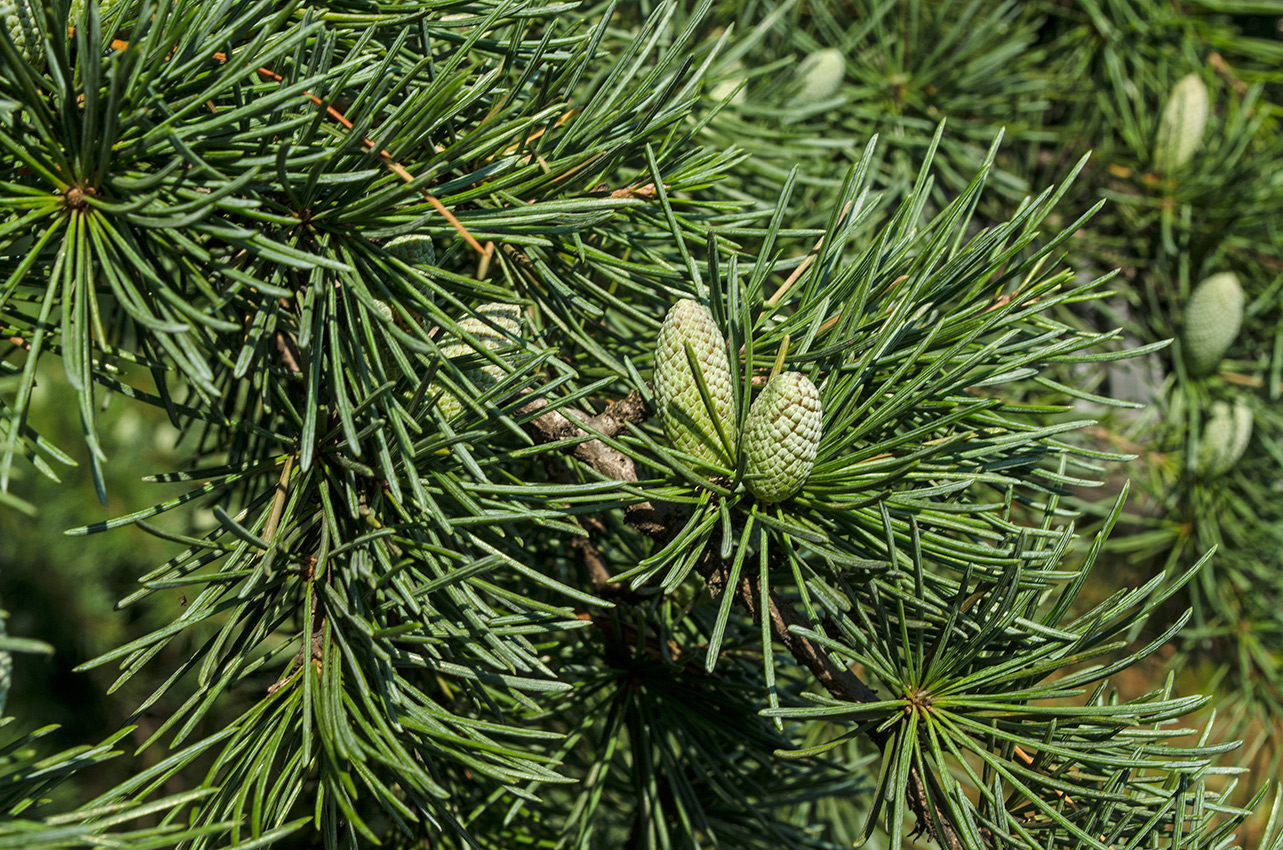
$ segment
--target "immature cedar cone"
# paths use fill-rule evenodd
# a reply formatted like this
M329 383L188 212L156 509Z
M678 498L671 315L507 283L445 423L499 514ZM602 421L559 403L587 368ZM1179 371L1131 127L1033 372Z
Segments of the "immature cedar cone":
M396 238L388 242L384 247L385 251L411 265L434 265L436 257L434 245L430 236L423 234L408 234Z
M1210 110L1209 98L1206 86L1198 74L1193 73L1184 77L1174 86L1164 109L1155 141L1153 159L1155 168L1162 173L1170 173L1189 161L1201 146L1203 136Z
M717 417L728 440L734 435L735 403L732 377L724 338L709 311L697 302L687 299L678 302L669 309L659 333L655 353L654 386L659 417L669 439L677 449L708 462L730 469L733 465L718 435L718 431L701 394L685 348L688 343L698 363Z
M66 24L70 28L78 27L84 12L86 0L72 0L69 7ZM100 0L99 5L99 15L100 21L104 20L111 6L114 4L115 0Z
M1217 477L1232 469L1245 453L1253 431L1253 415L1249 406L1240 401L1232 409L1224 402L1213 402L1209 418L1203 430L1198 456L1198 470L1204 477L1209 479Z
M744 429L743 446L746 462L746 486L761 502L774 503L791 497L803 486L813 468L821 436L822 414L818 390L808 377L798 372L786 372L778 375L768 383L751 407Z
M840 50L830 48L817 51L806 57L797 68L795 75L798 81L797 100L804 103L815 103L832 97L838 90L844 78L845 68L845 57Z
M45 53L41 41L41 31L36 19L36 12L32 0L9 0L0 4L0 13L3 17L3 22L11 40L19 53L31 64L38 69L43 69Z
M522 332L521 309L518 305L502 303L488 303L477 308L478 317L469 317L458 322L460 329L471 334L487 349L492 350L511 344L511 337L520 337ZM484 392L505 378L508 374L496 364L486 362L480 365L466 369L463 376L480 392ZM440 349L443 358L452 359L476 353L476 349L467 341L460 339L452 339L444 342ZM432 393L439 396L438 408L448 421L462 411L462 403L449 391L437 390ZM504 330L507 335L501 333L483 321L481 316Z
M1215 370L1239 333L1244 309L1244 294L1237 277L1232 272L1215 274L1201 282L1192 293L1186 306L1184 325L1181 336L1186 361L1191 373L1196 376L1209 374Z

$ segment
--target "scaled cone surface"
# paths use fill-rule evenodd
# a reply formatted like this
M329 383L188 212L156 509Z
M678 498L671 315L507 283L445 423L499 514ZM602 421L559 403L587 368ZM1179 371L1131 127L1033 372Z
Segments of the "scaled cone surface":
M743 443L746 460L746 486L760 501L771 503L790 498L802 488L813 468L822 432L822 412L818 390L808 377L798 372L786 372L773 378L752 405L746 422Z

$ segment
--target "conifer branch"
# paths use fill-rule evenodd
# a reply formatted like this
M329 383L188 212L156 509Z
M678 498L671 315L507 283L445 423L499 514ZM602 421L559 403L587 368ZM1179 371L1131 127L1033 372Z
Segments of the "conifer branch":
M858 704L878 701L878 695L856 673L835 663L822 646L794 630L810 626L808 620L776 593L769 594L769 610L760 611L758 577L749 570L735 589L736 599L758 625L765 616L769 621L772 634L836 699ZM625 483L639 480L633 460L592 435L615 437L629 425L642 422L650 412L639 392L634 391L622 400L608 403L602 413L581 420L582 426L559 411L552 411L531 420L531 431L546 442L584 440L570 449L574 456L605 476ZM963 846L956 830L938 807L933 810L923 777L914 766L910 771L909 799L921 830L947 850L957 850ZM635 528L664 544L676 534L684 517L674 505L647 502L630 507L626 520ZM729 579L728 564L709 545L700 558L697 568L715 599L725 592ZM537 399L523 408L523 412L534 412L548 405L547 399ZM886 746L887 734L869 733L870 740L879 747ZM594 574L594 585L601 592L600 574ZM585 554L591 557L591 545Z
M470 247L480 255L485 256L487 251L481 244L440 200L422 187L418 187L418 192L460 235ZM323 109L327 115L348 130L354 129L353 123L333 105L327 104L318 96L308 90L302 90L301 95ZM385 149L380 149L376 153L389 171L407 183L412 183L416 178ZM254 70L264 80L280 83L284 82L283 76L264 66ZM129 41L113 39L110 45L113 50L123 51L129 47ZM374 141L362 135L361 142L367 152L375 151ZM228 61L227 54L215 51L211 58L221 62Z

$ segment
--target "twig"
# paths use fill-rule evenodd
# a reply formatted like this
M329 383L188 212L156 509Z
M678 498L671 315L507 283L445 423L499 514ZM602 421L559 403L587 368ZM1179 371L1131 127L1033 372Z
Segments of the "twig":
M274 496L271 510L263 531L263 538L270 543L275 537L288 493L294 457L293 455L287 455L284 461Z
M622 431L627 424L643 421L648 411L640 393L634 391L623 400L609 403L601 414L581 420L582 424L571 420L561 410L546 412L530 422L533 432L545 442L553 442L584 439L573 447L572 452L574 456L608 477L620 481L638 481L636 470L631 458L599 439L587 439L595 432L611 438ZM521 408L522 413L538 412L550 403L546 398L538 398Z
M633 605L641 601L640 595L624 584L615 582L594 540L592 535L602 536L607 530L606 524L596 516L586 515L576 517L577 524L587 532L586 536L573 538L570 544L580 551L589 578L598 596L618 598ZM550 477L563 485L573 485L577 480L563 457L554 454L548 462ZM591 619L593 615L583 615Z

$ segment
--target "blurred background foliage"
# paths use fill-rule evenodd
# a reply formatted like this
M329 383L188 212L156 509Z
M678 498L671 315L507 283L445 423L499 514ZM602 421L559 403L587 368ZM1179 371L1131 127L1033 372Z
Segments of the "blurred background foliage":
M1216 737L1249 739L1237 758L1277 776L1283 734L1283 297L1283 1L1147 0L719 0L706 15L674 5L659 38L694 27L692 62L707 63L701 97L679 128L714 151L734 147L746 153L721 180L687 186L685 196L725 203L731 226L741 206L770 212L784 195L792 215L772 247L780 258L807 254L841 202L845 175L878 137L869 201L888 211L913 194L922 160L934 151L934 181L920 202L939 210L964 191L1001 138L978 222L997 223L1018 210L1025 195L1060 180L1084 153L1092 156L1050 222L1105 204L1065 247L1082 280L1119 268L1106 306L1057 306L1057 319L1089 330L1125 329L1120 348L1176 339L1175 345L1130 362L1080 365L1060 376L1065 385L1138 404L1136 409L1101 408L1085 394L1078 406L1101 421L1075 438L1137 459L1110 467L1107 487L1079 490L1072 503L1092 532L1128 478L1132 493L1087 596L1185 571L1214 546L1211 565L1169 602L1172 617L1192 606L1192 624L1169 648L1130 675L1124 687L1145 694L1175 672L1184 690L1216 694ZM151 691L136 678L108 697L114 676L106 666L75 674L73 668L170 620L188 601L181 589L160 591L119 613L114 604L134 591L137 575L174 554L176 545L138 532L73 539L62 530L114 517L179 491L139 480L141 474L178 468L177 431L161 411L114 400L99 413L98 427L115 448L103 471L108 504L98 502L84 450L57 484L30 473L12 482L10 493L39 509L29 518L7 508L0 516L0 590L11 634L49 643L53 655L17 654L7 713L61 725L48 739L56 749L108 738ZM642 735L648 703L631 695L697 686L671 670L630 660L625 674L603 663L591 688L576 688L557 709L584 723L569 760L587 772L609 740L589 719L605 717ZM1221 272L1234 272L1243 292L1242 323L1219 364L1206 375L1192 375L1184 362L1185 306L1198 283ZM1204 85L1210 109L1189 160L1164 168L1154 149L1176 83L1191 73ZM652 23L656 3L567 6L591 28L603 20L599 53L621 56ZM75 397L53 369L42 369L31 424L60 447L80 445ZM1240 457L1213 474L1198 458L1216 404L1250 410L1251 431ZM779 787L769 803L834 823L843 842L857 833L801 773L794 793ZM71 778L55 794L82 801L125 779L132 763L120 759ZM627 777L606 769L589 789L607 799L638 793ZM138 720L144 737L183 700L177 690L158 698ZM692 747L680 740L633 741L657 765ZM752 836L753 826L734 822L744 811L708 803L726 835ZM712 729L757 705L709 702ZM155 520L182 535L211 524L185 516ZM440 268L468 275L470 258L459 250L439 258ZM175 667L194 636L166 645L160 666ZM628 824L597 826L611 844L628 841ZM748 245L761 234L728 226L724 237ZM370 12L374 3L331 3L328 10ZM469 4L443 4L442 13L469 14ZM855 746L842 758L851 765L868 757ZM834 794L865 793L856 782Z

